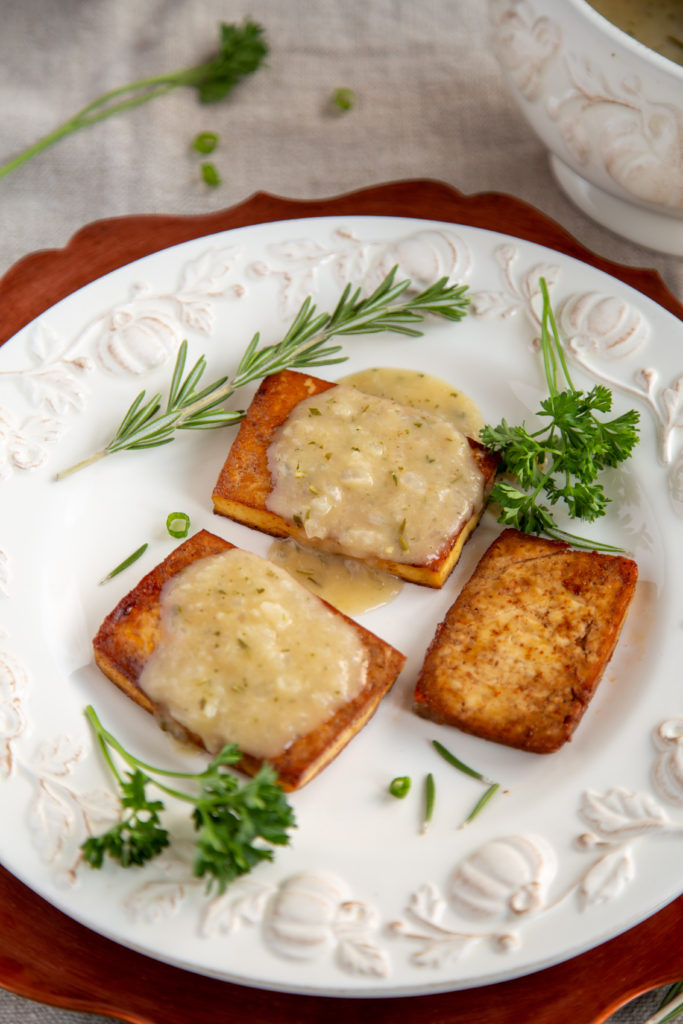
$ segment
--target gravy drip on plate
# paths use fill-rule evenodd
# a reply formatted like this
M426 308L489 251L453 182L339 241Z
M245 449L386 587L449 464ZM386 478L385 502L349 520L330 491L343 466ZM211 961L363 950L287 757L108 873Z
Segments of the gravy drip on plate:
M399 594L402 588L402 582L391 574L371 567L354 559L302 547L293 539L276 539L268 549L268 558L288 571L313 593L327 601L339 610L350 616L358 615L389 603Z
M298 738L318 728L364 687L367 673L367 654L356 629L297 583L287 571L256 555L234 548L187 566L164 586L161 597L162 638L141 675L140 688L176 721L201 738L210 752L217 753L227 742L235 743L246 753L262 758L274 757Z
M483 479L464 434L443 417L363 392L345 383L301 401L276 433L267 453L272 485L266 504L270 510L301 527L309 538L322 541L327 550L359 558L375 558L410 564L424 564L447 544L483 502Z

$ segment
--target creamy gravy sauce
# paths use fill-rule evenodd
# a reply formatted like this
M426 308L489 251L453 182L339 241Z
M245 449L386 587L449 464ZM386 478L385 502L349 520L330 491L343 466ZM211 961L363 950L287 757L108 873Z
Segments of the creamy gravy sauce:
M651 49L676 62L683 65L683 0L588 0L589 5L618 27Z
M402 583L398 578L353 559L305 548L290 539L278 539L272 543L268 551L268 558L288 571L313 593L322 598L344 613L351 616L358 615L386 604L392 600L401 592Z
M463 392L458 390L450 383L435 376L418 371L385 367L374 367L345 376L338 382L353 386L364 392L430 412L449 420L458 430L475 439L484 425L484 420L475 403Z
M483 503L483 480L465 436L443 417L362 392L343 383L299 403L276 433L267 453L273 487L265 504L272 511L302 527L308 538L321 540L336 552L357 557L377 557L408 564L425 564Z
M161 598L162 638L140 677L140 687L173 718L202 738L210 752L217 752L228 742L235 743L246 753L263 758L274 757L296 740L324 723L365 686L368 655L355 629L305 590L285 570L256 555L234 548L191 564L164 586Z

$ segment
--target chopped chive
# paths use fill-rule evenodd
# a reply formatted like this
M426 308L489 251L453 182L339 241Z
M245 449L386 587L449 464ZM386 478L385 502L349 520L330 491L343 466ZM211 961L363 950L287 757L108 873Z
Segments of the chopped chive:
M408 551L409 547L408 543L406 540L404 533L406 526L406 519L404 518L401 523L399 529L399 541L402 551Z
M409 776L395 777L390 783L388 788L391 795L399 799L403 799L408 793L411 787L411 780Z
M166 521L166 527L169 534L173 537L179 539L187 537L190 527L190 518L186 513L180 512L169 514Z
M192 145L194 150L199 153L207 155L214 151L218 143L218 135L213 132L205 131L197 134L194 139Z
M429 772L425 780L425 790L423 823L422 828L423 833L427 831L427 828L432 819L434 810L436 789L433 774Z
M111 579L127 568L141 557L148 547L148 543L145 542L122 562L105 576L100 582L100 585Z
M492 783L477 802L468 816L463 822L461 827L468 825L480 812L493 796L500 787L500 783Z
M203 162L201 165L201 174L202 178L206 184L212 187L215 187L221 184L221 178L219 173L214 164L210 162Z
M341 87L336 89L333 93L332 99L335 106L342 111L347 111L353 108L356 99L354 91L347 87Z
M493 781L474 769L468 766L453 754L438 741L434 740L432 742L435 749L447 762L462 772L487 784L492 785Z

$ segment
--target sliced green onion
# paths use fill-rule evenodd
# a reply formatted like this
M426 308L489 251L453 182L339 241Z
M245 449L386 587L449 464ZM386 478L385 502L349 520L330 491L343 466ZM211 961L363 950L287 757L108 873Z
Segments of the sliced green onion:
M332 97L332 100L335 106L340 110L347 111L353 108L356 99L354 91L347 87L340 87L335 90Z
M192 145L195 151L202 154L209 154L214 151L218 143L218 135L213 132L204 131L197 134L194 139Z
M215 187L221 184L221 178L219 173L214 164L210 162L203 162L201 165L201 175L204 182L211 187Z
M477 802L470 813L464 821L463 820L462 826L468 825L480 812L493 796L500 787L500 783L492 783Z
M122 562L105 576L100 582L100 585L111 579L127 568L141 557L148 547L148 543L145 542Z
M493 781L474 769L468 766L453 754L438 741L434 740L432 742L435 749L447 762L462 772L472 777L489 785L493 785Z
M391 795L399 799L403 799L408 793L411 787L411 780L409 776L395 777L390 783L388 788Z
M179 539L187 537L190 527L190 518L186 513L180 512L169 514L166 521L166 527L169 534L173 537Z
M434 776L430 773L426 776L425 783L425 789L424 810L422 831L426 832L428 826L432 819L434 810L436 790Z

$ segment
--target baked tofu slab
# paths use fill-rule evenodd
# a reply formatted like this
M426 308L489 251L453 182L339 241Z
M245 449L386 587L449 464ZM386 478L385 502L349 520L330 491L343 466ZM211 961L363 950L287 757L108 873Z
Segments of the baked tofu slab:
M248 409L220 474L213 493L213 507L215 512L248 526L278 537L292 537L305 546L340 552L324 542L310 540L302 527L281 517L267 508L266 503L272 487L267 454L275 432L287 419L299 402L335 386L330 382L295 371L285 370L264 379ZM484 478L484 502L481 510L470 518L448 542L423 564L408 564L376 557L364 559L367 563L411 582L435 588L442 587L458 560L465 542L477 526L495 479L500 458L475 441L468 439L477 464Z
M571 738L595 691L616 645L636 585L637 565L628 558L575 550L561 542L529 536L507 528L483 555L471 578L439 626L429 648L415 688L414 707L419 715L489 740L536 753L553 753Z
M203 747L201 738L188 732L181 724L164 717L163 709L152 701L139 685L142 671L161 639L161 591L166 582L196 560L223 552L235 546L207 531L201 531L180 545L125 596L103 622L93 642L95 662L108 678L141 707L158 718L168 728L182 738ZM319 727L296 740L277 756L267 759L277 772L283 789L294 790L307 783L338 754L371 717L401 671L405 660L401 653L335 609L328 607L356 629L368 656L367 678L363 689ZM253 775L263 762L245 749L239 768ZM227 735L224 742L232 742Z

